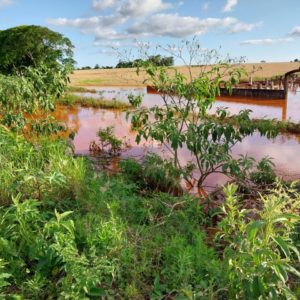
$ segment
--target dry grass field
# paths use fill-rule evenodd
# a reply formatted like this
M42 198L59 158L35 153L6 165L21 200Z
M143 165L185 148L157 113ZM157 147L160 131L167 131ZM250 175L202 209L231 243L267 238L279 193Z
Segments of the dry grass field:
M135 70L136 69L99 69L97 70L81 70L75 71L71 76L71 86L101 86L103 87L108 86L141 86L145 85L144 80L145 78L142 72L138 77ZM249 74L253 72L253 69L257 70L252 75L254 80L259 80L265 78L270 78L274 76L282 75L291 70L297 69L300 67L300 63L291 62L289 63L269 63L247 64L243 65ZM192 67L193 75L199 74L199 67ZM187 74L187 67L177 67L182 73Z

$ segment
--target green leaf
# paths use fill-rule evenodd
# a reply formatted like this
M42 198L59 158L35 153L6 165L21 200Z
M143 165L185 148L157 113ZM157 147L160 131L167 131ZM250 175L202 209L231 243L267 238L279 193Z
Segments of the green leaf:
M105 290L101 288L95 287L91 288L90 288L88 292L88 295L92 297L105 297L107 295Z
M296 276L300 278L300 272L296 269L290 265L289 264L286 268L288 271L292 273Z
M263 221L256 221L249 223L247 226L247 232L248 238L252 243L256 237L257 233L265 224Z
M290 253L288 244L280 237L278 236L279 237L274 237L272 238L280 248L284 254L286 258L290 257Z

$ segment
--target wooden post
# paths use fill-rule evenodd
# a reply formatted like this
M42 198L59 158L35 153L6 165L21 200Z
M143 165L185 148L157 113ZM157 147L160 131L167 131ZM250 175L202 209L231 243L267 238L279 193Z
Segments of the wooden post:
M284 85L285 97L287 100L288 92L288 77L287 74L284 78Z

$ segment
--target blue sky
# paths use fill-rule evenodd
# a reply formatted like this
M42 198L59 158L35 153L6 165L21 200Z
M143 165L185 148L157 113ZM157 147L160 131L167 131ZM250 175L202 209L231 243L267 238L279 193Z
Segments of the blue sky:
M19 25L30 24L46 26L69 37L75 46L74 53L79 66L92 65L115 65L118 59L113 53L112 46L120 49L129 48L135 49L135 40L143 42L166 44L173 44L183 39L187 39L197 35L204 48L220 48L224 55L228 54L233 57L245 56L248 62L257 62L263 60L270 62L277 61L289 61L300 57L300 22L299 13L300 5L299 0L188 0L181 1L175 0L65 0L0 0L0 30Z

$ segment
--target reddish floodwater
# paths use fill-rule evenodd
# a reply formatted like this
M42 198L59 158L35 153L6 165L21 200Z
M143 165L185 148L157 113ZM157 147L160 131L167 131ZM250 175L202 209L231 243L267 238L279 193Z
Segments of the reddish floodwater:
M237 113L243 109L249 109L253 111L251 115L254 118L261 118L265 117L270 118L275 118L279 120L286 120L290 119L294 122L300 122L300 90L289 93L288 99L287 101L283 100L247 99L231 98L221 97L217 100L212 109L212 114L216 109L216 107L228 107L232 113ZM127 98L129 94L140 95L144 95L143 100L143 105L148 107L161 104L162 100L159 94L147 94L147 88L141 88L103 88L95 87L99 94L93 94L87 93L86 96L95 98L102 96L106 99L116 98L128 102Z
M99 128L104 128L108 126L114 126L114 131L116 136L125 140L132 146L129 149L122 153L122 157L142 157L148 150L168 156L168 151L157 143L146 144L143 141L139 146L135 142L135 133L131 131L129 122L126 119L126 113L119 111L76 107L71 109L62 107L58 111L58 118L65 121L78 132L75 137L75 146L77 154L88 154L90 141L97 140L96 133ZM300 178L300 136L290 135L280 135L275 139L269 140L256 134L237 144L233 150L234 155L246 154L257 159L267 156L272 157L277 169L278 174L286 178ZM258 105L256 101L250 100L252 104L246 103L240 103L245 100L237 99L229 99L222 101L218 100L215 106L226 106L234 113L242 109L253 109L253 117L261 117L266 116L281 119L283 109L279 104L286 101L261 101ZM295 121L300 121L300 94L290 94L286 106L285 113L287 117ZM128 93L133 92L138 94L142 92L147 92L143 89L114 89L115 90L103 89L102 97L107 98L111 98L126 99ZM206 182L207 186L215 186L225 183L225 177L214 174ZM147 94L144 98L144 105L149 106L155 104L159 104L161 100L159 95ZM180 159L183 163L190 160L190 155L187 149L180 150ZM90 93L88 96L96 96Z

